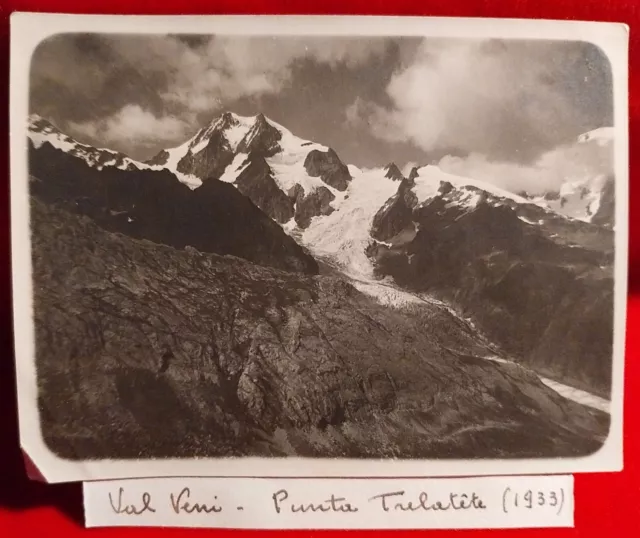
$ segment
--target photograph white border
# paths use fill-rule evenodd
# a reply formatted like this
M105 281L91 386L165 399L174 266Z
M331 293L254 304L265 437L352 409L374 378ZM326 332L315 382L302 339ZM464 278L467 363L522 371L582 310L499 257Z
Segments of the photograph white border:
M14 13L11 18L10 110L11 222L14 333L21 446L48 482L63 482L134 477L195 476L256 477L427 477L620 471L623 465L623 389L628 251L628 27L621 23L533 20L355 16L145 16ZM574 458L449 460L445 459L418 460L272 457L129 460L68 460L58 457L47 448L41 433L37 402L27 158L27 128L30 62L33 52L40 42L55 34L73 32L128 34L175 34L347 36L403 36L584 41L599 46L611 63L614 99L615 203L614 340L610 433L602 448L592 455Z

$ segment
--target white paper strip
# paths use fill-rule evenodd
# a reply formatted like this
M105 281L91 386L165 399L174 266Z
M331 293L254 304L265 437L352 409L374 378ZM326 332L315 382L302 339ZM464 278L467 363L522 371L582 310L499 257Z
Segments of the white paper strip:
M295 479L253 478L167 478L85 482L83 486L86 526L149 526L272 529L430 529L573 527L573 477L569 475L543 476L481 477L442 479L337 479L299 478Z

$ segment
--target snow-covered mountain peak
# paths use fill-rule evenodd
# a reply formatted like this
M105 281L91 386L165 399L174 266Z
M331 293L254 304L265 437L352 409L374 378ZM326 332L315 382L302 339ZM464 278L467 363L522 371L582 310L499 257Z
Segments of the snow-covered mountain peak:
M31 114L28 119L28 138L37 150L46 143L59 150L84 160L88 165L100 169L106 166L112 166L122 169L142 168L146 166L121 153L107 149L99 148L84 144L63 133L50 121L37 114Z
M211 178L235 185L240 191L276 221L291 228L293 217L300 228L307 227L312 216L329 213L344 196L349 182L352 178L348 168L331 148L297 136L280 124L260 113L254 116L241 116L232 112L225 112L204 127L192 138L179 146L161 151L146 164L167 168L178 176L183 175L199 178L201 182Z
M254 125L260 127L265 127L268 125L274 125L270 122L269 122L262 112L261 112L254 116Z
M614 127L603 127L581 134L578 138L578 143L583 143L594 142L601 146L604 146L612 144L614 139Z
M216 123L219 123L221 127L237 125L242 121L250 121L252 117L246 117L240 116L230 111L225 111L220 115L216 121Z
M221 136L231 150L235 151L241 141L246 135L255 123L256 117L250 117L240 116L234 113L228 111L211 121L209 125L199 130L187 145L188 151L195 153L202 151L210 142L215 135Z
M530 201L518 195L506 190L500 188L490 183L466 177L456 175L445 172L436 165L427 165L416 169L416 173L413 182L414 184L412 188L418 199L418 203L422 203L435 196L440 192L441 188L444 184L450 184L453 188L469 191L475 191L480 194L485 193L495 198L518 203L531 203Z
M223 113L219 117L215 118L210 122L209 126L204 128L203 131L225 130L234 126L238 125L240 122L240 118L235 114L228 111Z
M608 225L613 224L614 202L613 182L614 172L614 129L610 127L603 127L581 134L573 144L565 146L560 154L551 152L550 162L545 164L559 171L561 181L557 187L531 199L536 203L543 204L558 213L574 219Z
M106 167L112 167L124 170L159 170L167 167L152 163L142 163L122 153L108 149L96 147L82 143L65 134L48 120L37 114L31 114L28 119L28 137L35 149L39 149L46 143L58 150L84 161L89 166L101 170ZM202 183L198 178L188 175L173 172L179 180L193 189Z
M179 146L166 150L171 158L162 160L158 155L153 161L165 165L169 168L176 168L179 161L188 154L194 155L202 151L211 144L218 146L226 146L227 150L235 154L247 154L254 152L270 157L280 152L288 154L306 152L315 149L327 151L327 147L315 143L296 136L283 126L260 113L254 116L242 116L230 111L226 111L197 132L191 139Z
M541 196L531 199L537 203L543 204L556 212L565 216L586 222L591 222L610 225L613 221L613 214L614 210L613 201L614 196L612 175L599 174L595 176L587 176L580 178L569 178L563 182L558 191L548 192Z
M74 150L80 143L68 136L64 134L48 120L37 114L31 114L28 119L28 137L37 148L47 141L56 148L66 152Z
M247 154L254 151L264 155L272 155L276 153L280 150L279 142L282 137L282 132L273 124L267 121L263 114L258 114L255 118L252 124L239 143L237 147L237 151Z
M28 127L29 131L34 132L50 132L59 131L52 123L44 118L38 114L33 113L28 116Z

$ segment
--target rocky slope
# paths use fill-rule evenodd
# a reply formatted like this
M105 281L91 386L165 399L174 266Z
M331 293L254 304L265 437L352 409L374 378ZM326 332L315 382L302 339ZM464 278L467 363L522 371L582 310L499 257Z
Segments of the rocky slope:
M608 229L558 215L519 197L473 181L442 173L433 167L418 169L413 179L403 180L395 194L374 217L371 235L377 240L367 249L381 275L391 275L401 287L419 293L433 294L454 304L511 357L563 382L605 395L610 392L612 350L613 296L613 233Z
M478 358L488 352L467 326L456 323L446 309L431 307L408 312L380 306L341 278L303 275L252 264L239 258L203 253L189 247L182 250L102 230L93 220L33 196L32 203L34 302L39 398L45 440L54 452L68 458L260 455L264 456L439 457L470 458L490 457L573 456L596 451L607 433L607 416L564 399L518 365L504 365Z
M277 222L286 223L294 217L295 212L294 201L278 187L271 170L263 156L258 154L251 154L247 158L241 171L234 182L239 191L250 199L264 212Z
M87 165L84 160L58 150L45 141L38 149L32 145L29 154L30 189L34 196L49 203L55 203L70 211L89 216L106 229L180 248L191 246L203 251L243 257L254 262L288 270L315 273L318 269L315 260L278 226L235 188L218 180L210 180L194 191L176 180L175 176L166 170L122 170L116 167L105 167L101 169Z

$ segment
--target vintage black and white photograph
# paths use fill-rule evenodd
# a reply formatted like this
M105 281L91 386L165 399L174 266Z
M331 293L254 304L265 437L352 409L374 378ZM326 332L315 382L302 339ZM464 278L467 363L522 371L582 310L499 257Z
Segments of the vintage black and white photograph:
M108 460L143 461L262 458L265 466L278 459L416 460L477 461L491 469L491 461L588 458L606 443L621 394L613 392L614 350L616 287L617 234L626 231L626 213L618 211L617 183L628 180L616 165L616 151L626 152L626 125L617 130L613 62L602 47L581 39L406 35L323 35L165 31L149 33L83 31L55 33L38 42L29 61L22 131L26 177L16 178L27 204L23 249L28 248L37 424L44 446L56 458L73 463Z

